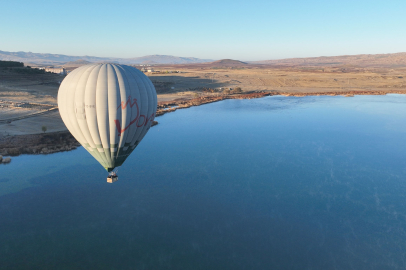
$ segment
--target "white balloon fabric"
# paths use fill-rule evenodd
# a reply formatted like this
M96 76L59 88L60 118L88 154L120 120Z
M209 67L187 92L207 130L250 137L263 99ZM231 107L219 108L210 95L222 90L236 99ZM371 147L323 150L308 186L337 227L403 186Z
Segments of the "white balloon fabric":
M109 172L123 163L140 142L148 131L155 117L157 106L157 97L155 89L148 77L136 68L124 65L112 64L92 64L80 67L72 71L61 83L58 94L58 103L59 111L63 121L70 132L85 149Z

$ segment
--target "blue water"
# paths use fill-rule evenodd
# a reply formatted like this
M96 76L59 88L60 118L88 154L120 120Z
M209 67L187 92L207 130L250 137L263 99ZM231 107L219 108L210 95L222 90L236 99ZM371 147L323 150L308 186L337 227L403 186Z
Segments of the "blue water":
M106 184L106 171L83 149L48 155L14 157L10 165L0 165L0 269L406 269L406 95L383 96L329 97L272 97L248 100L229 100L177 111L158 118L159 125L152 128L137 149L119 170L119 182Z

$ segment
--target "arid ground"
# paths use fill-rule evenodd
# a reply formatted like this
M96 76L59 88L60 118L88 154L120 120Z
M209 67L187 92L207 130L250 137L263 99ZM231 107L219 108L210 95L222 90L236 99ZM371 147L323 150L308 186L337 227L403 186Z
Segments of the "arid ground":
M145 72L154 84L157 90L159 102L195 99L199 97L213 97L233 94L233 90L240 87L243 92L266 92L284 94L294 94L319 93L323 94L349 92L355 91L387 93L393 92L406 93L406 67L362 67L343 65L335 67L330 65L320 66L283 66L252 64L231 60L224 60L206 64L159 66L153 66L154 72ZM7 136L42 133L45 125L47 133L66 130L57 110L57 97L58 87L65 76L54 74L21 74L9 69L2 68L0 72L0 136Z

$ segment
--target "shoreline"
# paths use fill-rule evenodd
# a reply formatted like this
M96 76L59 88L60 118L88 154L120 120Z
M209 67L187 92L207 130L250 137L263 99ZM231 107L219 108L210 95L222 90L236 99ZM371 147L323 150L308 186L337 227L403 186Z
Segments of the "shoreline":
M7 156L18 156L24 154L38 155L41 154L49 154L73 150L81 146L67 129L66 131L60 131L47 133L4 136L0 136L0 155ZM314 92L300 93L284 92L273 90L275 91L256 91L236 94L209 96L205 96L189 99L182 98L169 101L164 101L158 102L156 117L181 109L193 107L229 99L245 99L262 98L268 96L272 96L281 95L289 97L322 96L339 96L352 97L355 95L375 95L398 94L406 94L406 91L357 91L323 92ZM155 121L151 126L155 126L159 123Z
M170 101L166 101L158 102L158 106L156 116L160 116L170 112L176 111L177 109L181 109L188 108L193 106L197 106L229 99L245 99L262 98L268 96L273 96L280 95L288 97L294 96L294 97L317 96L339 96L352 97L356 95L376 95L399 94L406 94L406 91L400 91L396 90L392 91L360 91L353 90L351 91L329 92L298 92L294 93L290 92L284 92L273 90L275 91L256 91L238 94L223 95L213 96L208 96L200 97L192 99L177 99Z
M7 156L18 156L24 154L32 154L36 155L41 154L48 154L67 151L73 150L80 146L80 145L67 129L66 131L61 131L49 133L32 134L22 135L17 135L0 137L0 155Z

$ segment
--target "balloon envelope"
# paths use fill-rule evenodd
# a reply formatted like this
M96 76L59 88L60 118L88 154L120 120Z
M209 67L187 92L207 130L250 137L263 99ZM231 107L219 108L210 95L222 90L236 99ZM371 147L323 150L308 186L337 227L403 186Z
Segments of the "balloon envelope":
M157 97L155 89L149 78L136 68L128 66L115 64L92 64L80 67L72 71L61 83L58 94L58 103L59 111L63 121L70 132L87 151L108 171L120 166L136 147L148 131L155 117L157 106Z

